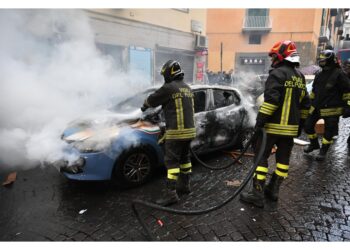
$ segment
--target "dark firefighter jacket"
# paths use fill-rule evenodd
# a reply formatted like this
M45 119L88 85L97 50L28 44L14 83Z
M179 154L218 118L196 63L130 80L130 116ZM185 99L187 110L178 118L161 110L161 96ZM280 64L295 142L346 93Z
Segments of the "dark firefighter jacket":
M195 138L196 134L195 126L194 121L194 107L193 94L189 86L181 80L176 80L169 83L166 83L160 88L152 94L146 99L145 104L152 107L156 107L161 105L164 112L166 127L165 139L172 140L189 140Z
M341 116L343 112L343 108L350 105L350 82L346 75L339 67L333 67L328 69L324 69L317 74L314 79L312 91L310 95L311 102L310 115L314 112L319 112L321 117Z
M301 121L306 119L307 117L310 104L309 96L306 87L305 78L303 74L297 70L294 66L286 62L282 62L275 68L271 70L265 84L264 98L264 102L260 108L257 119L257 124L259 119L264 120L265 128L267 133L283 136L294 137L298 136L299 125Z

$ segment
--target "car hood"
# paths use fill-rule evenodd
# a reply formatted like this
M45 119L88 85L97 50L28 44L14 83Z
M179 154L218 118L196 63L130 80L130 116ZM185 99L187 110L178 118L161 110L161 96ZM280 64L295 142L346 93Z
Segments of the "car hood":
M121 129L126 129L128 128L141 130L148 133L155 133L159 132L159 126L146 121L142 121L143 114L140 110L136 110L127 114L111 112L112 111L104 111L93 114L88 115L75 120L69 123L67 128L63 131L62 135L62 139L69 143L73 142L89 140L100 141L105 141L115 137L119 135Z

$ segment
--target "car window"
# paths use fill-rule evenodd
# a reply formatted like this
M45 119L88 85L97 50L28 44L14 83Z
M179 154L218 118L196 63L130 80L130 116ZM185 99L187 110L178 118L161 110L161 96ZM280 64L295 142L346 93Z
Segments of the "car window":
M135 109L139 109L142 105L144 101L147 97L149 95L155 91L155 89L149 89L145 91L134 95L118 103L110 108L111 111L119 112L124 113L131 112L129 111L134 111Z
M214 102L214 107L215 109L228 106L233 104L237 105L239 104L239 100L235 92L227 90L221 90L215 89L213 90Z
M197 91L193 91L194 97L194 107L195 113L196 113L200 112L205 111L206 95L205 91L201 90Z

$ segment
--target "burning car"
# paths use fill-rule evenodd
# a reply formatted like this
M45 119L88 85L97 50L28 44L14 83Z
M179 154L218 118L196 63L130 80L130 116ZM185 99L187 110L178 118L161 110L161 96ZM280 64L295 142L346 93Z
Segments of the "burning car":
M148 109L144 114L139 110L146 97L158 88L152 87L116 105L110 109L102 112L96 116L88 117L74 121L63 132L62 139L68 143L69 150L79 156L77 161L61 163L60 170L68 179L77 180L111 180L120 186L134 186L139 185L147 181L158 167L163 166L163 148L158 142L164 130L164 118L160 107ZM201 154L233 147L242 147L242 142L249 134L242 133L253 127L255 118L254 105L248 102L247 98L243 97L239 90L229 86L191 85L194 96L195 120L197 135L190 145L196 154Z

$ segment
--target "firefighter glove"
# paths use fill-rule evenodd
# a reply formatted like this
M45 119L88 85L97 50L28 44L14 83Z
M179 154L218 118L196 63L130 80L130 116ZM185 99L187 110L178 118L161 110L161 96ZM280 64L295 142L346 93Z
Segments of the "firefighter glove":
M148 106L143 105L141 108L142 113L143 112L147 110L148 108Z
M260 128L264 128L266 121L266 117L264 116L260 113L259 113L256 119L255 129L256 127L256 129Z
M350 117L350 106L346 106L345 108L344 106L343 116L342 114L343 118L347 118Z

